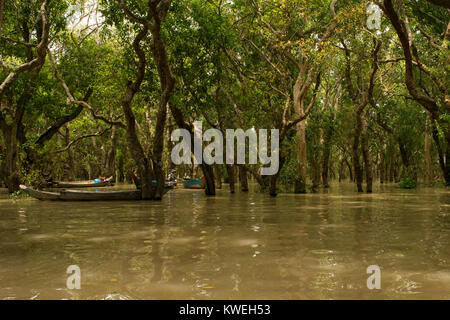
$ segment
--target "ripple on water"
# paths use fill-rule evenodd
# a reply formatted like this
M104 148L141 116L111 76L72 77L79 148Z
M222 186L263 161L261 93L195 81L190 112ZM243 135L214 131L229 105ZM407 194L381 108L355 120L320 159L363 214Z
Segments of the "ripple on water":
M382 193L356 195L352 184L348 189L335 185L326 193L299 195L281 195L274 199L258 193L237 193L231 196L226 189L218 192L217 198L206 198L201 192L174 191L161 202L74 203L50 203L26 200L15 202L0 200L0 299L177 299L210 298L226 299L271 298L282 299L297 298L344 299L413 298L450 298L450 270L446 262L450 261L450 226L447 213L450 199L445 192L428 189L406 192L384 185ZM380 264L383 280L381 293L368 292L365 282L367 278L366 269L371 264ZM67 267L73 264L80 265L82 276L82 290L75 292L65 289Z

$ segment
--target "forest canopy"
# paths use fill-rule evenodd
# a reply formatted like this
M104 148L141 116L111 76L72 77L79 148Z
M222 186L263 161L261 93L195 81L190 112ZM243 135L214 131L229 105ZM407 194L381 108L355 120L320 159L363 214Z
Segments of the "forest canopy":
M413 187L419 183L450 185L450 9L447 1L386 0L381 1L323 0L126 0L0 0L0 183L15 193L22 183L38 187L50 179L63 180L93 179L100 176L113 176L117 182L130 181L132 173L139 175L143 199L162 199L166 174L174 168L180 176L197 174L206 178L206 194L213 195L225 180L233 193L238 177L243 191L248 190L247 179L253 178L263 191L273 196L281 190L302 193L329 187L331 180L350 180L356 184L355 192L372 192L374 182L396 182L405 187ZM202 121L204 129L278 129L280 133L280 170L273 176L260 176L261 164L174 166L169 156L174 145L169 136L176 127L193 132L193 121ZM151 188L155 179L158 187Z

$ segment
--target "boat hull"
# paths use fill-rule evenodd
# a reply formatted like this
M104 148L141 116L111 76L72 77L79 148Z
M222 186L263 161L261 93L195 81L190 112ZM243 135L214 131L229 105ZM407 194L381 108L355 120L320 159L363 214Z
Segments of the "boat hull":
M63 190L60 192L48 192L39 190L35 190L22 185L21 184L20 188L29 195L34 198L39 200L56 201L122 201L141 200L142 198L140 190L130 190L108 191L94 191L72 190ZM174 187L166 187L163 194L164 194L171 190Z
M204 183L202 178L195 180L187 180L183 181L184 188L189 189L204 189L205 187Z

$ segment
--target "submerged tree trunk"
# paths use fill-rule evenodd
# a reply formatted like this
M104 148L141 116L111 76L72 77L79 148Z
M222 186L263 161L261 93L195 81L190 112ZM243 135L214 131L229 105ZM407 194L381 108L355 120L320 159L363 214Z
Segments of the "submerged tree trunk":
M205 194L212 196L216 194L215 187L215 180L213 167L210 165L204 163L200 165L207 184L205 190ZM178 127L186 130L190 133L191 137L191 146L195 145L194 144L193 126L185 122L183 113L173 105L169 103L170 110L173 117ZM195 150L192 147L191 150Z
M14 133L9 134L5 134L6 146L6 157L5 162L6 166L6 183L9 193L15 192L19 189L20 181L20 177L18 171L18 167L17 163L18 159L18 152L17 139Z
M164 138L164 134L167 116L168 103L173 93L175 83L175 79L171 71L164 42L163 41L161 33L161 26L160 13L158 13L155 6L154 18L154 22L151 26L152 40L152 49L153 55L158 71L162 92L160 96L159 106L153 144L153 156L152 158L154 174L157 181L157 186L155 194L155 199L161 199L163 194L165 183L165 178L163 164Z
M274 175L270 176L269 181L269 195L272 197L276 197L277 195L277 182L281 171L286 161L286 156L281 156L280 154L279 164L279 168L278 172Z
M228 164L226 164L227 174L228 174L228 178L230 189L230 193L235 193L235 170L234 165Z
M202 165L201 163L201 168L204 175L206 184L205 187L205 194L208 195L215 195L216 193L215 189L215 185L214 166L210 165L203 163Z
M381 144L380 157L379 170L380 178L379 176L380 182L380 184L384 184L386 180L386 158L385 160L386 152L386 144L385 144L382 139Z
M329 188L329 168L331 149L331 140L333 133L333 129L330 125L330 127L325 129L324 141L323 146L322 170L322 183L324 187L325 188Z
M350 162L347 158L347 156L344 160L347 166L349 173L349 179L351 182L355 182L354 181L353 169L352 166Z
M307 177L306 168L307 163L306 140L306 120L300 121L297 125L297 173L298 176L295 182L294 193L306 193L306 181Z
M311 188L312 192L318 192L319 186L320 188L321 174L320 170L321 166L319 160L320 162L320 156L318 156L318 159L314 158L310 159L311 180L312 183Z
M123 182L125 181L124 164L124 151L122 151L119 156L118 158L117 173L116 181L119 182Z
M128 145L128 149L137 167L137 173L139 177L141 186L142 200L148 200L153 199L154 195L152 187L152 181L154 176L151 162L147 157L139 141L136 131L136 120L131 106L134 96L139 90L145 75L146 58L141 46L141 42L148 34L148 28L146 25L137 35L133 43L133 47L139 59L137 76L134 82L128 81L127 88L125 94L122 100L122 108L124 113L127 126L126 131L126 136Z
M164 146L164 131L167 114L167 104L173 92L175 80L171 72L166 51L164 42L161 35L161 25L167 14L171 1L149 1L147 14L146 18L140 19L133 15L123 2L119 3L129 18L142 26L141 30L136 36L133 42L133 48L138 60L138 65L136 78L134 82L129 81L122 103L122 108L124 112L127 126L126 134L129 150L137 166L137 169L141 184L142 199L161 199L163 192L165 182L162 162L162 154ZM153 153L150 159L144 151L136 132L136 120L133 112L131 106L132 101L135 95L139 90L146 74L146 55L141 46L141 42L148 37L149 30L151 32L152 38L151 47L161 86L161 90L154 141ZM153 188L152 181L156 174L157 183L156 192Z
M220 166L221 165L215 164L214 166L216 179L217 185L217 189L222 189L222 170Z
M248 186L247 172L245 166L240 165L239 168L239 179L241 187L241 191L246 192L248 192L249 189Z
M10 194L19 190L20 180L19 168L18 164L19 158L19 146L18 148L19 137L23 128L22 122L25 111L25 105L31 96L30 90L26 89L25 93L22 94L17 104L13 119L11 124L7 123L1 112L0 113L0 128L3 133L5 144L5 149L6 153L5 158L5 182Z
M426 167L425 180L427 184L431 184L433 181L433 171L432 160L431 139L431 124L432 118L431 120L431 116L428 111L427 113L424 146Z

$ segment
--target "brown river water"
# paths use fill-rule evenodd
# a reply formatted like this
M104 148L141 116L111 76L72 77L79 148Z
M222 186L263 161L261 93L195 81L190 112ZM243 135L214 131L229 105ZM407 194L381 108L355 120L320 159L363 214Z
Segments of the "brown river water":
M274 199L257 192L229 194L226 189L219 190L217 197L205 197L201 191L177 189L169 192L161 202L108 202L86 203L43 202L29 199L13 201L4 196L0 201L0 299L450 299L450 192L443 188L420 188L416 190L402 190L392 186L376 186L374 194L357 194L351 184L334 184L329 191L305 195L281 194ZM378 265L381 270L381 290L368 290L366 283L368 276L366 270L369 265ZM81 273L81 290L68 290L66 268L71 265L79 266Z

